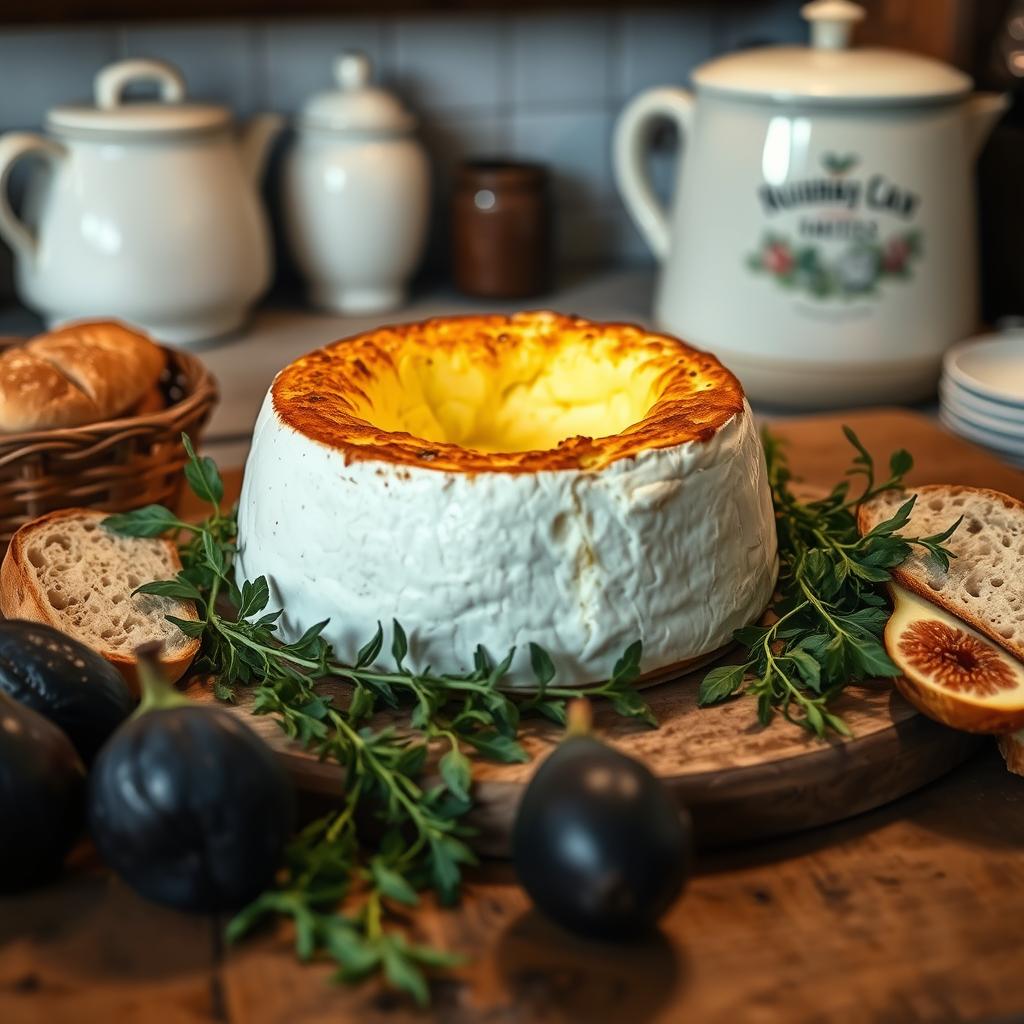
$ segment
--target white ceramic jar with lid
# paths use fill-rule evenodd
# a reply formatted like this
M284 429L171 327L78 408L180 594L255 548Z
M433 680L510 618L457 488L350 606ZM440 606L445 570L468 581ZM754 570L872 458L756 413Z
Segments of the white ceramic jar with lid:
M811 26L811 47L767 47L716 58L693 72L695 93L673 87L650 90L630 102L617 125L614 156L617 180L626 205L662 265L655 306L657 322L695 344L712 350L736 372L754 399L800 406L823 406L919 398L934 392L944 348L973 331L977 316L973 159L1005 104L1001 96L972 94L970 77L936 60L891 50L851 48L849 34L864 10L848 0L817 0L802 9ZM662 117L677 122L683 146L672 211L667 211L654 194L644 166L651 122Z
M426 154L414 136L415 120L393 95L371 85L372 67L365 54L354 52L339 55L333 67L338 88L310 98L297 119L297 137L286 158L283 179L284 222L294 259L307 282L310 301L316 306L344 313L359 314L391 310L403 304L409 279L421 258L428 223L430 175Z
M20 298L52 324L81 317L118 317L145 328L163 341L187 343L226 334L240 326L250 307L269 282L271 267L269 228L256 190L268 144L281 122L270 114L254 119L239 137L227 108L186 102L185 82L171 65L149 60L126 60L104 68L95 79L95 104L54 107L46 118L46 135L18 132L0 138L0 233L16 255L16 283ZM40 163L29 179L23 218L16 217L8 198L8 179L16 161L35 156ZM156 83L160 96L155 102L125 102L126 89L138 82Z

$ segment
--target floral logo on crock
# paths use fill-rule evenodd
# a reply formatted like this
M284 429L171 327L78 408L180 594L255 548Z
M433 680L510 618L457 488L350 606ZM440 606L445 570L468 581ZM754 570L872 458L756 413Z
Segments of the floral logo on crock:
M829 174L837 177L845 175L860 163L858 157L854 154L837 154L829 152L822 155L822 164L824 168Z
M882 282L889 280L907 280L911 275L911 265L921 252L920 232L908 231L890 237L881 244L856 243L845 248L836 257L826 257L818 246L801 244L786 235L766 233L759 250L748 257L748 267L753 271L770 275L780 286L804 292L817 298L842 297L850 298L874 293Z
M855 176L860 160L857 154L826 152L819 158L824 174L772 184L764 182L757 193L766 218L782 218L792 230L767 230L757 250L746 257L749 270L769 276L781 286L819 299L873 296L886 281L905 281L911 278L913 266L922 254L921 233L908 224L894 231L882 232L882 217L907 222L915 220L921 200L916 193L877 173Z

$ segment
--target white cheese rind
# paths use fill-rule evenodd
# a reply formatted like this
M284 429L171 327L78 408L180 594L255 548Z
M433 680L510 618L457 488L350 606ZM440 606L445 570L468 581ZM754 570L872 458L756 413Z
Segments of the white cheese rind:
M712 652L728 642L734 629L757 618L769 602L777 570L776 536L763 454L749 408L726 423L709 442L691 442L616 460L598 471L562 470L531 473L458 473L379 461L355 461L281 423L268 394L256 424L239 507L239 579L267 575L275 608L282 606L281 635L295 640L310 624L329 617L324 635L341 659L351 659L381 621L400 620L410 637L410 664L454 671L471 670L473 649L479 642L497 661L515 644L512 681L531 683L527 644L534 640L551 654L562 680L580 683L606 679L621 650L638 637L644 641L642 669L646 674Z

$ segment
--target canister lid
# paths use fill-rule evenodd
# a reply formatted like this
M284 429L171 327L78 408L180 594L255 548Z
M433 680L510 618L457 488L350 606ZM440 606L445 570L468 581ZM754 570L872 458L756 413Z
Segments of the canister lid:
M353 51L340 54L334 61L334 75L338 88L314 95L302 108L299 119L299 126L333 131L388 134L405 134L415 127L415 119L392 93L372 85L372 63L365 53Z
M850 36L854 25L864 17L864 7L849 0L815 0L804 5L800 12L810 25L811 45L807 47L784 46L760 48L731 54L702 65L693 72L693 79L699 90L762 99L852 105L859 104L894 104L944 100L959 97L971 91L974 83L968 75L940 61L898 50L850 47Z
M186 90L184 79L178 69L164 62L145 59L130 59L111 64L99 72L94 81L94 104L64 105L53 108L46 117L48 127L57 132L92 133L136 135L159 135L211 130L230 124L231 118L229 110L223 106L185 102ZM125 102L125 92L132 83L156 83L160 100L151 102Z

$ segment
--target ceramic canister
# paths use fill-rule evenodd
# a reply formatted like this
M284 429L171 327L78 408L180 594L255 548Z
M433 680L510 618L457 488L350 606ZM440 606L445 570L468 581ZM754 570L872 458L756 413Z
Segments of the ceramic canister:
M422 255L428 219L430 173L424 149L414 136L415 120L393 95L371 85L372 67L364 53L343 53L335 62L336 89L314 96L304 105L297 122L296 141L287 154L282 185L284 220L292 254L307 283L310 301L316 306L346 313L369 313L394 309L404 302L409 279Z
M627 207L662 264L654 314L660 325L721 356L755 399L792 405L817 406L910 399L933 393L944 349L976 328L977 311L976 254L973 166L976 153L1004 103L1000 96L972 94L970 77L933 59L889 50L852 48L849 32L864 10L847 0L817 0L802 9L812 26L812 46L764 48L721 57L694 71L695 92L674 88L653 89L632 100L619 120L615 144L616 175ZM666 117L677 123L684 143L672 210L665 209L652 189L644 164L651 122Z

